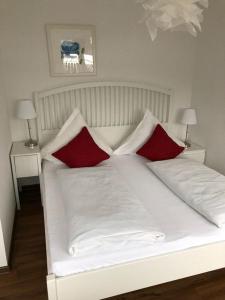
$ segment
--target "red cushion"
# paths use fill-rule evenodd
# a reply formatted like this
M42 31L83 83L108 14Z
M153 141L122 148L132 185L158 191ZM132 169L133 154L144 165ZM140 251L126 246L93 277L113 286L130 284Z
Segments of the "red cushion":
M174 158L181 153L184 149L184 147L182 147L175 143L168 135L161 125L158 124L155 129L153 133L149 139L137 152L137 154L145 157L152 161L171 159Z
M108 159L110 156L97 146L86 127L83 127L79 134L75 137L67 144L52 154L53 156L61 161L71 168L85 167L89 167L94 166L104 160Z

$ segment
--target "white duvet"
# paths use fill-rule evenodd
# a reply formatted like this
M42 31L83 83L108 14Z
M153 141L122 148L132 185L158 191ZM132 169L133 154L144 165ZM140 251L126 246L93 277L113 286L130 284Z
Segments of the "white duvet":
M148 167L176 194L184 201L193 208L208 219L210 221L219 227L223 227L225 224L225 176L222 175L214 170L209 168L198 162L183 158L185 159L174 159L147 163Z
M69 252L71 256L85 255L89 253L105 253L128 248L147 246L153 243L164 239L164 235L157 227L150 213L144 208L139 200L130 192L128 188L123 182L118 172L111 167L107 166L98 166L98 167L74 169L65 169L57 171L60 186L63 193L65 206L68 220L68 238Z

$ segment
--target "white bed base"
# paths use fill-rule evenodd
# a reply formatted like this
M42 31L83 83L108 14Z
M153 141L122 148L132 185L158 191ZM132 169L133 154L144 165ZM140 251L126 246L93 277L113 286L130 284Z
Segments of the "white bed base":
M112 146L116 146L139 121L145 108L149 108L159 119L163 123L169 122L170 113L172 109L172 91L169 89L165 89L142 84L122 82L93 82L58 88L42 92L34 93L35 103L38 116L37 120L38 136L40 144L43 144L56 134L70 114L75 106L79 107L87 122L91 127L95 127ZM225 267L225 242L220 242L192 248L182 251L175 252L165 255L156 256L136 261L76 274L63 277L57 277L53 274L47 275L48 300L97 300L163 283ZM48 249L48 242L46 239L46 246ZM42 185L40 190L44 191Z
M97 300L124 293L148 287L167 282L210 271L225 267L225 242L220 242L203 246L192 248L184 251L174 252L166 255L156 256L128 263L121 264L116 266L104 268L95 271L85 272L79 274L63 277L56 278L54 274L47 275L47 283L49 300Z

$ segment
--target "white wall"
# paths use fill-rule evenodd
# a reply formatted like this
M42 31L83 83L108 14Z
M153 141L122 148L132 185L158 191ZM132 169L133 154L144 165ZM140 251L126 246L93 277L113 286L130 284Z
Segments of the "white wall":
M9 158L9 154L11 146L11 136L7 109L7 105L6 101L4 97L3 87L3 81L2 74L0 74L0 142L0 179L1 177L0 184L0 267L5 266L9 263L7 262L9 254L14 217L15 209L15 205L14 192L13 188L11 171ZM1 48L0 57L1 57L2 50ZM1 63L0 66L1 69Z
M30 0L1 0L0 7L0 30L1 38L0 42L4 47L3 68L6 86L6 95L9 103L11 124L13 140L20 140L25 138L25 123L14 118L14 104L17 99L32 97L32 92L57 86L81 81L100 80L123 80L154 83L163 86L174 88L175 94L173 120L175 120L178 109L190 105L192 80L193 63L196 40L187 34L181 33L161 33L153 44L144 25L137 23L142 15L142 9L137 5L135 0ZM53 78L49 76L48 56L46 42L45 27L47 23L91 24L96 25L97 45L97 77L87 77Z
M193 82L193 91L192 106L197 108L199 124L192 129L192 139L206 147L207 153L207 158L206 163L210 166L225 174L225 29L225 0L214 0L210 2L210 8L206 12L203 31L198 40L197 49L195 75Z
M6 266L7 266L8 262L7 264L7 258L5 248L5 246L3 232L1 222L0 220L0 268Z

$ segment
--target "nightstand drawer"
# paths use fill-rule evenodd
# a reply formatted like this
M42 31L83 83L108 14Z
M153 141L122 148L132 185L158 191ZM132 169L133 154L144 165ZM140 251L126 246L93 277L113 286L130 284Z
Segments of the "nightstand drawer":
M37 155L33 155L29 156L19 156L14 157L15 161L15 169L17 178L28 177L34 176L38 176L39 175L38 160Z

